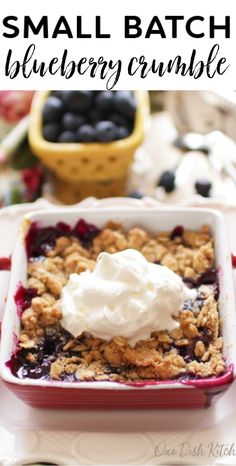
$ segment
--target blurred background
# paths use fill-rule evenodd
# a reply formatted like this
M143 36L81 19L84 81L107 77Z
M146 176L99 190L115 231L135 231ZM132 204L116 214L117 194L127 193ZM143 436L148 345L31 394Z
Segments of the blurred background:
M102 92L86 91L51 91L47 92L1 91L0 96L0 206L36 201L38 197L45 197L56 203L73 204L89 196L99 197L128 196L141 199L144 195L151 196L163 203L185 204L190 201L201 204L208 200L224 202L228 204L236 201L236 92L217 93L213 92L166 91L148 92L106 91Z

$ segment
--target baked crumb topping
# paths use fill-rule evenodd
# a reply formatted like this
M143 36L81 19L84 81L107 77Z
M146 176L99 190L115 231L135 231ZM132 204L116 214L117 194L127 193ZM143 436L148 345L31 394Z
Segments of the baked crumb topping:
M21 319L22 328L19 339L19 350L15 360L16 374L20 377L26 377L76 381L87 380L136 381L141 380L159 380L179 378L202 378L220 375L226 367L222 355L223 342L220 333L218 306L218 291L214 260L214 250L213 239L208 227L204 225L198 232L191 231L178 227L173 232L161 233L153 235L138 227L125 231L121 225L110 221L92 240L86 248L80 240L72 235L59 236L55 240L55 244L47 250L44 256L30 258L28 265L28 287L37 289L37 296L32 298L31 305L23 311ZM80 273L88 269L93 270L99 253L103 251L114 253L129 248L138 249L148 261L167 266L182 277L187 285L197 289L197 298L195 302L185 301L184 306L179 315L179 327L170 333L166 331L153 332L149 339L137 342L134 348L129 345L126 339L121 336L107 342L84 333L77 338L73 337L60 326L62 315L60 307L60 294L71 273Z

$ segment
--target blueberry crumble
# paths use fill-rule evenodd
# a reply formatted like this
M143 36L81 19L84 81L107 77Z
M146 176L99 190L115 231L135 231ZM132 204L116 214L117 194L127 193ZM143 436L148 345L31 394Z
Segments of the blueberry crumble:
M74 228L60 222L54 227L41 228L38 224L31 224L26 239L26 246L28 257L28 279L27 288L19 287L15 296L17 311L21 318L21 329L17 349L11 360L11 369L17 377L49 380L82 381L121 381L160 380L186 378L203 378L217 376L224 372L225 364L222 354L222 340L218 307L218 297L219 293L214 258L214 242L209 228L205 225L198 231L190 231L178 225L173 231L150 234L138 226L127 231L119 224L110 221L101 229L80 219ZM192 300L186 299L176 319L178 325L171 331L153 331L149 338L137 341L133 347L123 335L117 336L107 341L85 332L76 337L62 327L61 292L68 282L71 274L80 274L85 271L94 271L98 255L102 252L112 254L128 249L132 249L140 252L148 262L167 267L180 276L189 289L196 289L196 299Z

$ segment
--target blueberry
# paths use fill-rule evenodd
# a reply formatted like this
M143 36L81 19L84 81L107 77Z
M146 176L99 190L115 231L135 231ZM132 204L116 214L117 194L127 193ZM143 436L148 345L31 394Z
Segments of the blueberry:
M65 130L74 131L78 129L79 127L85 123L85 117L81 115L77 115L68 112L64 114L62 120L62 128Z
M130 131L125 127L123 126L119 126L121 127L117 127L117 136L116 138L117 140L126 138L130 135Z
M115 95L114 104L116 110L123 115L130 119L133 119L135 115L136 111L136 103L133 95L128 91L117 91Z
M68 131L63 131L60 135L58 139L58 142L61 143L72 143L77 141L76 133L72 131L66 130Z
M70 91L64 91L60 90L62 91L53 91L51 95L55 96L59 99L65 104L67 103L68 96L68 92Z
M100 121L95 125L95 129L97 138L98 141L103 142L109 142L115 140L117 137L117 127L113 122L109 121Z
M53 96L49 96L44 105L42 112L43 123L49 123L54 122L60 120L64 111L64 105L62 101L57 97Z
M87 124L85 125L83 125L78 129L77 134L77 141L80 142L92 142L96 140L96 132L94 128L91 125Z
M102 115L100 111L94 107L94 108L91 109L88 114L88 119L91 124L96 124L97 122L102 120L103 119Z
M67 109L69 111L73 113L87 112L90 108L92 103L93 96L93 92L91 91L64 91L63 96L63 102L64 102Z
M114 101L114 93L111 91L102 91L97 94L95 98L95 104L96 108L103 112L109 112L113 105Z
M63 96L65 94L63 93L67 91L63 91L59 90L60 91L52 91L51 96L55 96L61 100L63 101Z
M145 195L141 192L137 190L132 191L131 193L129 193L128 197L138 199L142 199L144 196Z
M42 132L44 139L50 142L56 142L58 139L61 129L59 124L57 123L49 123L45 125L44 124Z
M109 115L109 120L116 124L118 126L120 126L129 127L129 123L125 117L124 116L117 113L113 113Z
M195 189L198 194L204 197L209 197L210 195L210 191L212 187L212 183L207 179L203 178L202 179L196 180L195 185Z
M133 97L133 92L128 90L118 90L114 92L115 97L122 96L122 97L131 98Z
M55 96L59 99L64 103L66 103L68 92L69 91L65 91L62 90L58 91L52 91L51 96Z
M159 186L163 187L166 193L170 193L170 192L174 191L175 187L175 172L170 170L165 170L161 175L158 181L157 187L158 186Z

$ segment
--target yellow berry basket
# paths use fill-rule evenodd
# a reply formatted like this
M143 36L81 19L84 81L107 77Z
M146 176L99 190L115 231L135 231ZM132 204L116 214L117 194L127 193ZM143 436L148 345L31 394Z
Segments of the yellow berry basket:
M31 148L34 153L42 162L44 166L51 170L57 179L57 182L62 182L63 190L67 187L79 185L77 183L94 183L94 191L97 183L100 187L104 186L112 180L119 183L127 177L128 169L134 158L135 150L143 142L145 131L145 127L149 114L149 99L147 91L135 91L135 95L137 106L133 132L126 138L117 141L105 143L96 142L90 143L54 143L46 141L43 137L42 132L42 110L46 99L51 91L40 91L35 94L32 104L29 131L29 141ZM96 191L91 194L96 195ZM72 199L73 202L78 199Z

